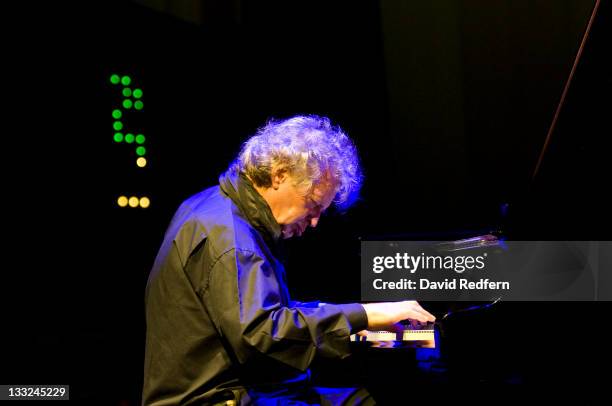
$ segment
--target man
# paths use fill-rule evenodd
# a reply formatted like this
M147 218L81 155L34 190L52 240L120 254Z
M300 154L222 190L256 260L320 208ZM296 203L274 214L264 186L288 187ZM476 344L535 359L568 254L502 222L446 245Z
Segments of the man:
M322 213L334 202L339 205L349 205L361 187L361 172L355 146L342 130L331 125L328 119L315 116L297 116L287 120L270 122L245 143L236 161L219 180L219 184L186 200L177 211L167 231L147 284L146 297L147 333L143 405L195 404L247 404L320 403L319 392L309 386L309 366L315 355L340 358L349 355L349 335L367 329L386 328L402 320L434 321L434 317L414 302L334 305L291 301L287 290L284 268L278 258L279 239L302 235L308 226L315 228ZM368 402L366 392L333 393L328 399L342 399L347 403Z

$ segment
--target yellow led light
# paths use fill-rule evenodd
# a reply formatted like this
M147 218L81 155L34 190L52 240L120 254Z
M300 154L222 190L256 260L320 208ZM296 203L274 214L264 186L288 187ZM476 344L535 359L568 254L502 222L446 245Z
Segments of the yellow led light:
M121 207L126 207L128 203L128 201L127 197L123 196L120 196L117 200L117 204Z
M148 197L142 197L139 202L141 207L144 208L146 208L150 206L150 201Z
M142 157L139 157L136 162L137 166L143 168L141 167L145 167L147 165L147 161L146 158Z
M130 197L128 202L129 206L133 208L138 207L139 203L139 199L138 198L133 196L134 197Z

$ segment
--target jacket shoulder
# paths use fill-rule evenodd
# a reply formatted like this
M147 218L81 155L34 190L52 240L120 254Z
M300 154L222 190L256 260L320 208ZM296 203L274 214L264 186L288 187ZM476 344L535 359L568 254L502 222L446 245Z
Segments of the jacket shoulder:
M183 267L189 257L205 239L209 241L211 255L216 258L233 249L260 252L259 236L257 232L242 215L237 207L229 197L222 192L218 186L207 189L189 198L182 203L171 223L166 239L171 237L178 249Z

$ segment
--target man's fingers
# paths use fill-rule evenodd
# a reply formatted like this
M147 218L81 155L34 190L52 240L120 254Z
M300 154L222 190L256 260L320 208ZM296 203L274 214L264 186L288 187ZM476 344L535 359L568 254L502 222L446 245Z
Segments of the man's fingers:
M428 321L429 321L429 317L425 314L417 310L415 310L413 314L414 314L411 318L418 321L418 322L425 323Z
M423 309L416 301L404 301L400 302L393 302L371 303L363 304L363 307L368 317L368 327L375 330L388 327L392 324L408 319L415 320L422 323L432 322L436 319L432 314Z
M405 330L405 326L399 323L394 323L387 328L387 331L395 332L395 333L404 331Z
M413 320L415 319L411 320L410 319L410 324L414 330L415 329L416 329L420 327L421 324L422 323L417 320Z
M434 318L436 317L421 307L418 310L417 308L418 313L423 317L426 319L422 320L418 320L420 321L425 322L434 322L436 318Z
M422 308L418 302L414 301L405 301L404 303L407 305L409 314L407 318L413 319L423 323L435 321L435 316L428 312L423 308Z
M430 313L423 308L418 302L415 302L415 310L417 311L427 319L423 320L418 320L420 321L431 322L435 321L435 316Z

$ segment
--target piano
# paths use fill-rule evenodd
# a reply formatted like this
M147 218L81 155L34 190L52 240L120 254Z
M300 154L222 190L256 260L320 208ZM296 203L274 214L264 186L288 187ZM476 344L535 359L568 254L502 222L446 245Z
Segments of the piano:
M419 330L408 326L400 332L377 331L365 336L352 336L350 344L354 353L337 368L333 363L317 362L322 383L331 382L366 386L381 404L395 404L409 388L435 383L470 384L478 383L509 384L522 383L577 387L581 385L605 384L606 375L597 371L607 367L607 334L597 332L597 328L612 310L611 302L506 302L502 299L485 302L421 302L424 308L436 315L436 323ZM548 132L536 168L532 168L532 182L502 206L500 221L480 236L464 235L460 241L440 238L459 248L474 243L491 244L490 231L499 231L509 240L610 240L611 221L609 200L606 196L610 177L609 156L612 150L610 127L612 72L606 35L612 22L612 3L596 1L568 78ZM601 290L598 296L610 300L612 292ZM388 240L400 240L395 235ZM428 237L414 240L432 240Z

